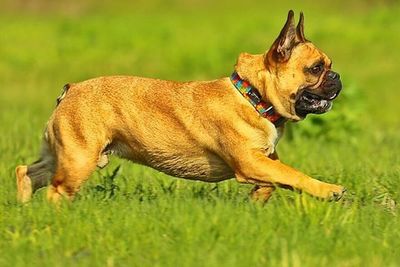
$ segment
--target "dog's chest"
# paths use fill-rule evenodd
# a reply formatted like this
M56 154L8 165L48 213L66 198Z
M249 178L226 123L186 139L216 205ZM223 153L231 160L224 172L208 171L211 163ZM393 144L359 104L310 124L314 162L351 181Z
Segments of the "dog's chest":
M283 127L274 128L276 127L270 123L264 130L262 133L258 133L256 137L254 137L254 147L258 147L263 150L264 150L266 156L269 156L275 152L275 149L280 139L283 134Z

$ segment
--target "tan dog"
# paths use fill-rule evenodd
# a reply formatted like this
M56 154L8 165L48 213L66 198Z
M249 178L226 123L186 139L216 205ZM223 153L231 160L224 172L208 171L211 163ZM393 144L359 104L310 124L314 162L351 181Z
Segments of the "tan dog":
M267 200L276 186L294 188L321 198L340 198L345 191L343 187L318 181L280 162L275 151L275 147L284 127L277 123L286 120L299 121L309 113L323 113L330 109L332 100L337 96L341 88L340 76L331 70L331 60L304 37L302 13L298 26L294 25L293 11L289 11L286 23L277 39L265 54L251 55L243 52L238 59L233 77L209 81L177 82L126 76L101 77L66 86L63 94L58 98L58 104L47 125L40 159L29 166L17 166L16 171L19 201L26 202L37 189L48 185L48 200L57 201L63 196L71 199L83 183L98 166L105 167L110 153L153 168L173 176L209 182L216 182L236 177L238 182L256 184L252 194L255 199Z

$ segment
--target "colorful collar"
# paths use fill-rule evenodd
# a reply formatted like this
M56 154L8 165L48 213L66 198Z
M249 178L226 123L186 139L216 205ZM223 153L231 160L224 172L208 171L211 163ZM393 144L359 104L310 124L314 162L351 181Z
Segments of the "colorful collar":
M230 78L231 81L235 87L252 105L260 114L262 117L266 118L276 126L274 127L280 127L286 122L286 118L282 117L279 113L276 112L272 104L263 101L259 91L248 82L241 79L237 72L233 72Z

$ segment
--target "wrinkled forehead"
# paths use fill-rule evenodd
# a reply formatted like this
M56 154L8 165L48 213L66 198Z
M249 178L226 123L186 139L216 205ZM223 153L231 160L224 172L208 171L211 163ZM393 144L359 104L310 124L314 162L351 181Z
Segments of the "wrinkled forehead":
M300 62L304 65L310 66L318 62L323 62L326 66L330 66L332 62L330 61L332 60L327 57L327 55L320 50L313 44L310 42L304 42L306 43L301 43L299 44L293 49L291 59L295 59L295 62Z

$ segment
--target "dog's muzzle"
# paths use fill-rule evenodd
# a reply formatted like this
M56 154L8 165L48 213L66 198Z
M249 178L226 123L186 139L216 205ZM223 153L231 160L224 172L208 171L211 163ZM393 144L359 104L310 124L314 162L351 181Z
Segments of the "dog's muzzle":
M328 71L325 76L323 81L319 87L314 89L306 88L299 92L295 105L296 114L301 117L305 117L308 113L320 114L324 113L330 110L332 106L332 102L339 94L342 88L342 84L338 73L332 71Z

